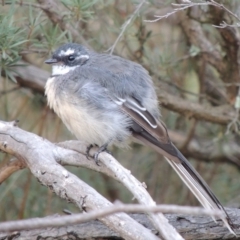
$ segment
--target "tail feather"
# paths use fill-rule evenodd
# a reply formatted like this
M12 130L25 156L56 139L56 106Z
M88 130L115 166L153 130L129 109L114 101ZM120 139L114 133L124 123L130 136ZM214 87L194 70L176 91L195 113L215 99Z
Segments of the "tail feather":
M195 173L191 172L191 173L185 168L185 164L179 163L174 162L176 161L171 161L170 159L166 158L166 159L186 185L192 192L202 205L207 209L212 209L221 210L223 211L225 216L222 220L226 226L232 234L236 235L232 228L233 228L233 224L230 218L223 207L212 192L211 193L210 191L211 195L200 185L197 178L197 182L194 177L191 176ZM215 218L213 218L214 220L215 222Z
M172 167L187 186L191 190L202 205L207 209L212 209L212 206L216 205L209 196L204 193L206 192L202 190L200 186L190 174L189 174L181 163L179 164L167 158L165 158Z
M138 140L144 144L151 147L158 152L164 156L183 181L188 187L204 207L208 209L216 209L221 210L224 215L221 219L225 224L231 233L235 234L233 230L234 227L232 223L230 218L221 204L210 188L207 184L192 166L190 163L172 143L168 135L167 129L165 125L160 121L156 120L144 107L140 102L133 98L127 99L122 103L121 108L125 114L129 116L132 121L131 130L133 136Z
M139 140L146 145L148 145L161 154L165 156L166 159L182 180L195 196L203 206L204 208L209 209L214 209L221 210L225 216L222 220L231 233L235 235L233 228L233 224L230 218L221 204L208 185L192 166L190 163L181 153L171 142L163 144L157 140L144 130L141 134L137 133L132 134L134 137Z

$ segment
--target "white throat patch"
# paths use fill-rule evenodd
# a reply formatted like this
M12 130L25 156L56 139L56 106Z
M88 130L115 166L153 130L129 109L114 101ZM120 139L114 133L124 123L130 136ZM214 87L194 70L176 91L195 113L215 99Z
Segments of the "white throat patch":
M78 66L70 66L55 64L56 65L52 65L52 76L58 75L62 75L66 74L71 71L75 69Z

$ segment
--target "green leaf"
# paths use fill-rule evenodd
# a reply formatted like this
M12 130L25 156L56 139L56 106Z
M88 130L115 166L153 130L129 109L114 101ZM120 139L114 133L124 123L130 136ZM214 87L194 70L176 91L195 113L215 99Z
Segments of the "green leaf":
M24 40L17 42L9 46L12 48L16 47L17 46L21 45L26 42L30 41L28 40Z

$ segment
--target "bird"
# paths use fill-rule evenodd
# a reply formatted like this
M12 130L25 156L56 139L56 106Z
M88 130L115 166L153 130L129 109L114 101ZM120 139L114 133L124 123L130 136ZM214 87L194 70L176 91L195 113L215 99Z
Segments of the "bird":
M98 156L102 151L106 151L108 146L115 145L119 147L126 147L133 140L141 143L151 148L164 156L167 161L203 206L207 209L213 209L222 211L222 220L231 233L235 234L234 230L234 226L228 214L218 199L204 180L200 175L172 142L169 136L167 128L161 119L158 100L155 88L151 77L146 69L141 65L137 63L119 56L102 53L98 53L80 44L74 43L66 43L53 52L52 57L44 62L52 65L52 74L47 80L45 87L45 93L49 107L53 109L73 135L78 139L85 142L90 146L97 145L99 148L94 157L98 162Z

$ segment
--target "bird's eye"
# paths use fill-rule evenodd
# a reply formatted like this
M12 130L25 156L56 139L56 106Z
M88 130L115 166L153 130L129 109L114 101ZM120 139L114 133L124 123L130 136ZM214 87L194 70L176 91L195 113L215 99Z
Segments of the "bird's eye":
M72 61L76 58L72 55L69 55L68 57L68 61Z

